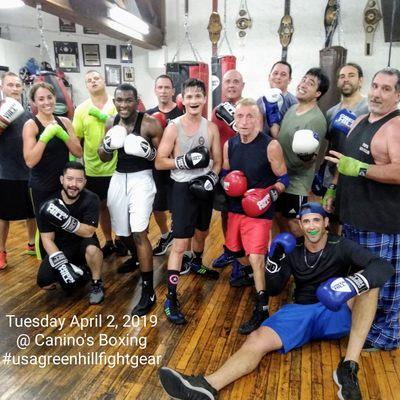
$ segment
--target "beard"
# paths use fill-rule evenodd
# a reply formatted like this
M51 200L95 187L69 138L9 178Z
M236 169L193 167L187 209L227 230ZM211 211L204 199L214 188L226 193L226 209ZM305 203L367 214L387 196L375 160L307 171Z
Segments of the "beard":
M76 195L71 195L68 193L68 189L70 190L71 190L71 188L67 188L67 189L63 188L63 191L67 198L71 200L75 200L80 196L81 190L77 189L73 189L77 191Z

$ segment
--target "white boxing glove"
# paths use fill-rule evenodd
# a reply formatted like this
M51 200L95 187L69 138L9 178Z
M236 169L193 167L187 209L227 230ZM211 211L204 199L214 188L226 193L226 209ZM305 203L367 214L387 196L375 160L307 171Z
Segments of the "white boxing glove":
M106 153L112 153L113 151L124 147L124 143L127 136L127 132L126 128L120 125L116 125L109 129L105 136L103 140L103 148Z
M295 132L292 144L292 148L293 152L297 154L302 161L308 161L312 159L315 153L317 153L320 144L318 135L311 130L307 129L303 129Z
M265 95L267 102L271 103L275 103L279 102L282 98L282 93L280 89L278 88L271 88L269 89L268 89Z
M20 116L24 113L24 109L21 103L14 99L10 97L6 97L4 101L0 106L0 133L3 133L6 128L14 121Z
M142 137L138 135L133 134L129 134L126 138L124 145L124 149L125 153L131 155L141 157L147 159L151 161L155 159L156 155L156 151L150 144L147 140Z

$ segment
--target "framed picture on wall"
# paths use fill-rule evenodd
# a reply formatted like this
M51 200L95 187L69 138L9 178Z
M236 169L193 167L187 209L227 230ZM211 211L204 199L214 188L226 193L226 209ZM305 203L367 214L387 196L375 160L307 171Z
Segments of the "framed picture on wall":
M120 51L121 63L132 63L132 46L128 45L120 45Z
M97 36L98 32L97 31L91 28L83 27L83 33L86 34L96 34Z
M126 82L134 82L135 80L135 74L134 67L123 66L123 81Z
M116 59L117 57L117 47L114 45L106 45L106 58L112 59Z
M59 18L59 28L60 32L70 32L75 33L76 31L76 27L74 22L70 22L70 21L63 18Z
M55 55L56 67L65 72L80 72L79 60L78 49L78 42L62 42L54 41L54 47Z
M82 46L83 62L84 66L101 66L99 45L97 44L82 44Z
M119 65L107 65L106 63L105 68L105 78L106 86L118 86L121 82L121 66Z

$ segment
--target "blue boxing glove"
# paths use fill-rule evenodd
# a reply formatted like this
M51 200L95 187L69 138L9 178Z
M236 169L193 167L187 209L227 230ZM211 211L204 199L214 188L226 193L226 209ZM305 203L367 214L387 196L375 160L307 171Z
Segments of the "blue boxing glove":
M343 278L330 278L319 286L316 292L316 295L319 301L326 307L332 311L338 311L343 304L348 300L369 290L369 283L365 277L359 273L354 273L356 274Z
M267 259L266 264L266 270L270 273L275 273L279 272L280 268L280 262L285 258L286 254L290 253L295 250L296 244L296 239L294 235L288 232L284 232L279 234L272 240Z
M346 136L350 130L353 124L356 119L356 115L349 110L345 109L341 109L335 116L332 121L331 128L342 133Z
M277 88L269 89L265 96L264 95L263 100L265 107L266 113L265 115L267 122L270 128L274 124L280 124L282 119L282 115L280 112L279 104L282 103L283 99L281 94L281 90Z

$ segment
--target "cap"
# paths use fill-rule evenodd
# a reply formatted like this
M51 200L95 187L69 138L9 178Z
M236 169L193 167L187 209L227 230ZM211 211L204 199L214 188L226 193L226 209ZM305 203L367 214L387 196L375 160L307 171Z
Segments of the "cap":
M307 202L301 206L299 213L299 218L300 218L305 215L308 214L314 213L319 214L325 218L326 216L327 218L327 212L326 212L321 204L317 202Z

